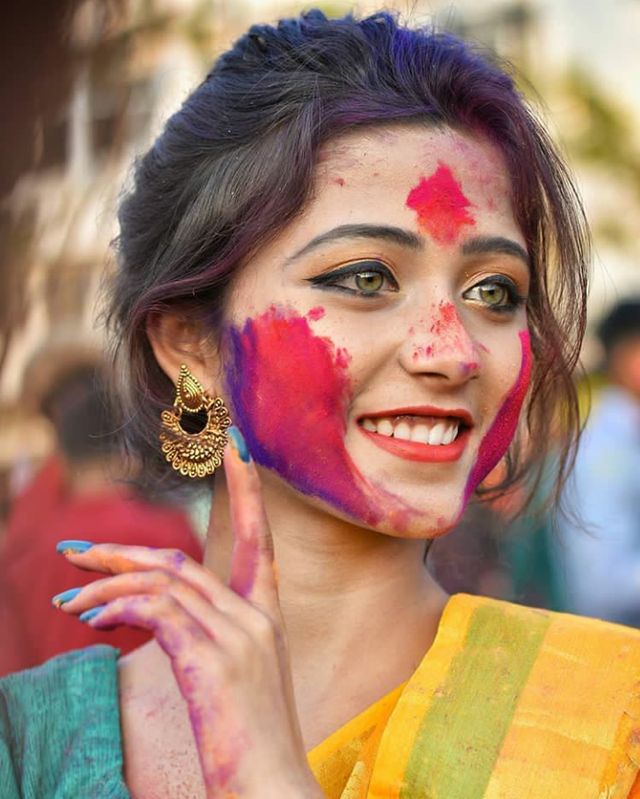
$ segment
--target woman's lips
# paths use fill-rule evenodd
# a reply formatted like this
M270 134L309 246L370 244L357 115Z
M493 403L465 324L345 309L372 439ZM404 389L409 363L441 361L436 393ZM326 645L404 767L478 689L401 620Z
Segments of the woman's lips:
M458 460L464 452L470 436L470 427L461 427L455 440L449 444L443 445L433 445L396 438L369 431L360 425L358 425L359 430L370 440L380 448L397 456L408 460L424 462L452 462Z

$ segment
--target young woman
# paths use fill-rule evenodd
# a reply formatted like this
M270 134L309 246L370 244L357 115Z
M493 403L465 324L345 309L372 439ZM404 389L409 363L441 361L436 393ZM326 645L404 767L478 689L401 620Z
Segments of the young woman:
M176 552L62 540L59 551L79 568L105 574L88 587L56 597L61 609L100 629L125 624L152 629L156 641L120 660L111 648L82 650L3 682L2 797L237 797L243 799L557 797L629 797L638 770L640 634L625 628L469 596L447 597L423 566L427 544L453 527L489 472L503 460L508 484L522 479L542 455L559 414L569 453L577 425L571 375L582 335L588 241L579 201L554 148L506 74L455 37L400 27L388 14L332 20L315 11L276 27L253 27L214 67L137 167L135 187L122 206L119 258L112 317L127 368L128 433L152 480L169 471L214 477L213 504L204 566ZM529 461L513 440L522 416Z

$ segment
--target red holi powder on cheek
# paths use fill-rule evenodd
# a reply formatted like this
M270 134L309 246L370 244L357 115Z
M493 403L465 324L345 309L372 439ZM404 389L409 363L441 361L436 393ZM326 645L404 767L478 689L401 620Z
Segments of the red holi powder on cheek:
M346 452L344 443L350 387L346 369L349 359L347 350L336 350L331 341L314 335L306 318L271 307L263 314L246 322L242 328L229 328L227 332L230 351L226 380L236 422L242 431L255 461L275 471L301 492L324 500L353 517L374 525L383 517L382 504L388 504L389 497L378 497L379 506L364 492L365 482Z
M528 331L524 330L519 333L522 351L522 357L520 370L517 380L503 402L489 430L481 441L476 462L468 479L465 491L465 504L480 483L493 469L499 462L506 452L516 431L521 410L528 390L532 364L530 343Z
M322 306L316 306L308 311L305 317L311 321L316 321L324 317L325 311Z
M456 241L463 225L475 225L475 220L467 210L472 204L463 193L460 186L447 166L440 163L435 173L428 178L423 178L408 194L406 205L417 213L419 227L426 232L439 244L450 244Z
M335 359L336 365L342 368L346 369L351 361L351 357L346 348L337 348L335 355Z

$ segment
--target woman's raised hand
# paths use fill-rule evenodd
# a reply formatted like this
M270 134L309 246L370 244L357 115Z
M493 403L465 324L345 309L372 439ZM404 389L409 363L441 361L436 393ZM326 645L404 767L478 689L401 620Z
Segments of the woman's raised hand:
M232 427L224 462L230 500L234 546L229 586L179 551L106 544L92 546L86 542L62 541L57 548L76 566L113 575L83 587L79 592L63 592L53 602L98 629L123 624L149 629L169 657L179 688L188 706L208 799L320 799L323 795L307 764L293 697L286 641L278 598L271 534L263 506L259 476L238 430Z

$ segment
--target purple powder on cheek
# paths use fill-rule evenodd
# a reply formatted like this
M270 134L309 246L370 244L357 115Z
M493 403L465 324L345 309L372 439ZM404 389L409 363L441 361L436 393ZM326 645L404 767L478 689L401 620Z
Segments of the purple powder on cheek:
M350 389L346 368L350 358L344 349L336 349L330 340L312 334L307 318L272 307L260 316L247 320L242 328L231 327L226 331L230 357L226 375L227 387L237 423L241 429L256 462L276 472L303 493L323 499L353 517L375 525L384 515L364 493L364 480L347 454L344 443Z

